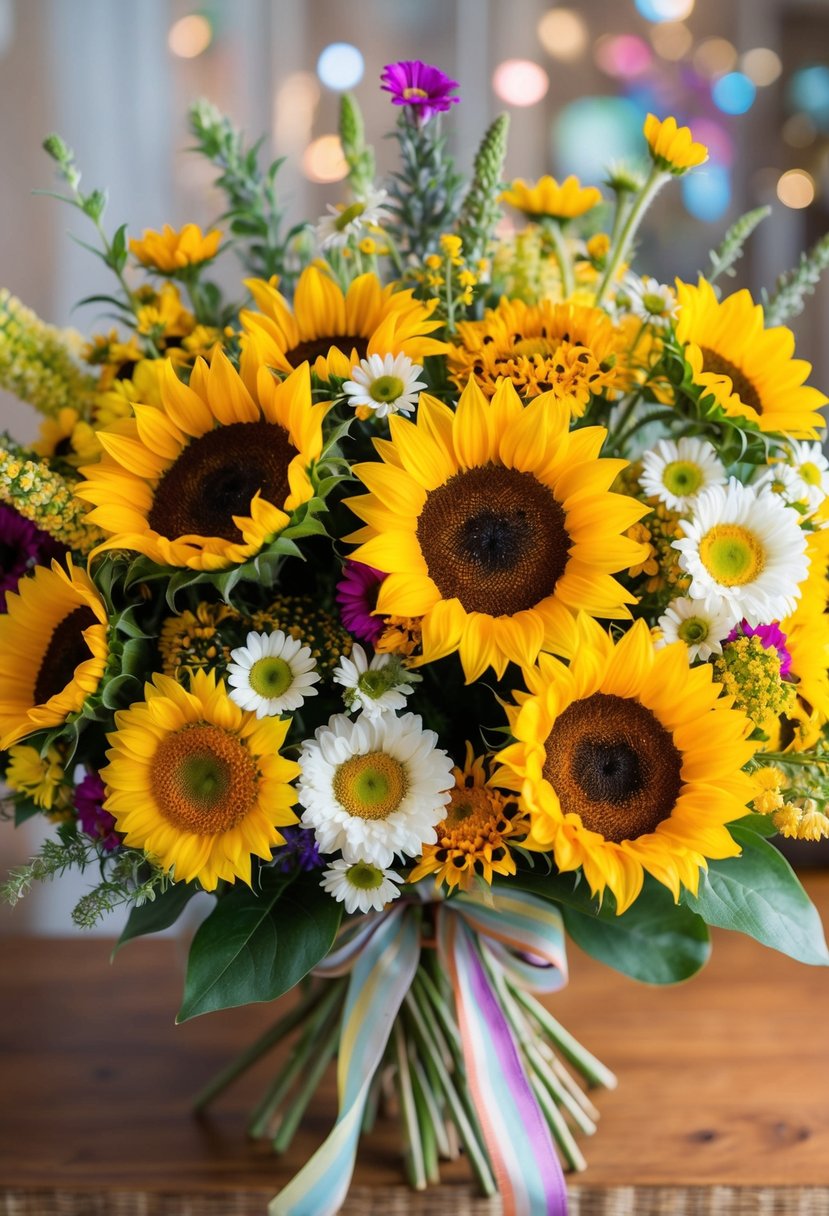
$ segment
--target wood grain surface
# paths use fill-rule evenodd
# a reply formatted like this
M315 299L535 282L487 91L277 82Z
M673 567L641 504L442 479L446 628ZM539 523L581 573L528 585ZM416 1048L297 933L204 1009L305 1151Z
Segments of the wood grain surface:
M273 1021L274 1008L256 1005L173 1025L181 989L185 947L173 940L139 940L124 949L111 966L104 940L0 939L0 1214L9 1216L264 1216L268 1199L308 1157L330 1128L334 1113L333 1076L314 1104L287 1158L276 1159L266 1145L245 1138L245 1116L279 1066L279 1057L270 1057L223 1095L204 1118L192 1118L188 1103L211 1074ZM619 1089L597 1095L601 1118L597 1136L582 1144L590 1163L585 1173L569 1176L572 1216L779 1216L829 1216L829 970L804 967L736 935L715 932L713 960L697 978L677 988L649 988L627 980L571 948L571 984L549 1002L556 1016L619 1074ZM384 1121L364 1142L345 1213L354 1216L434 1215L495 1216L501 1203L477 1198L462 1161L446 1168L444 1185L418 1196L404 1188L396 1126ZM804 881L829 923L829 874L813 872Z

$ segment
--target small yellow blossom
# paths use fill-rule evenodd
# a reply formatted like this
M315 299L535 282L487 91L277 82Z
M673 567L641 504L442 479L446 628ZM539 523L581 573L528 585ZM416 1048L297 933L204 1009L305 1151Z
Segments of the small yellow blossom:
M130 239L129 246L133 256L144 265L166 274L172 274L210 260L216 256L223 234L216 228L204 235L196 224L188 223L179 232L165 224L161 233L151 230L145 230L141 239Z
M92 426L72 407L63 407L55 417L47 417L41 425L39 439L32 446L32 450L38 455L44 457L58 457L66 463L75 467L98 459L102 449Z
M675 118L671 116L661 121L654 114L647 114L643 130L653 161L658 168L676 176L684 175L688 171L708 160L708 150L706 146L693 140L692 131L687 127L679 127Z
M829 818L819 809L815 800L810 797L797 802L786 802L783 806L773 817L774 826L784 837L815 842L823 838L829 837Z
M374 256L377 252L377 243L372 237L364 237L359 243L358 247L361 253L367 256Z
M62 408L72 407L82 413L95 384L75 363L72 349L78 336L46 324L4 288L0 293L0 386L45 415L56 416Z
M426 267L432 270L439 270L443 265L443 259L437 254L428 254L424 260L424 263Z
M586 246L588 255L592 262L600 265L604 263L610 248L610 236L606 233L600 232L591 237L587 242Z
M5 448L0 448L0 501L10 503L19 514L32 521L36 526L73 550L87 552L103 538L100 531L85 521L86 505L75 497L72 484L45 463L25 459Z
M447 257L451 259L454 264L460 264L461 260L462 240L460 237L454 234L445 234L440 237L440 246Z
M414 618L397 616L384 617L384 630L375 646L376 653L391 653L410 657L421 647L422 633L422 618L418 617Z
M5 777L6 782L13 791L27 795L38 806L48 811L63 809L68 799L68 787L64 785L65 776L61 754L55 746L50 747L43 757L37 748L27 745L16 745L9 750L9 762Z
M532 186L520 178L513 181L510 188L501 194L501 200L511 205L531 219L546 218L564 221L580 216L601 202L601 192L595 187L584 187L574 175L569 176L560 184L549 175L544 175Z

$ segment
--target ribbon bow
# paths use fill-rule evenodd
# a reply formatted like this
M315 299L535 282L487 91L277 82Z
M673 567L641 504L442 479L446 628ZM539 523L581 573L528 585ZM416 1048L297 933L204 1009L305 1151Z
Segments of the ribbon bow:
M524 988L552 993L567 982L563 924L558 911L530 893L494 891L490 905L464 893L437 905L436 949L454 990L466 1075L503 1204L503 1216L567 1216L566 1185L552 1138L520 1059L519 1050L481 956L482 950ZM417 905L399 905L366 920L352 937L317 968L317 975L350 975L342 1022L337 1074L339 1111L333 1131L306 1164L269 1205L268 1216L334 1216L345 1200L353 1171L364 1110L372 1080L381 1063L397 1015L417 971L422 943Z

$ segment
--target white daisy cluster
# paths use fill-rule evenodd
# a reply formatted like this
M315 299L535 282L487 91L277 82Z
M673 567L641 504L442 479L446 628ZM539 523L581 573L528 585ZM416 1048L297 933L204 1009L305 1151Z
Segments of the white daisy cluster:
M338 248L347 245L352 237L358 237L366 231L380 227L387 216L387 211L383 205L388 191L381 189L367 191L364 197L358 198L347 204L327 205L328 214L320 218L315 228L315 234L321 249Z
M383 418L395 413L409 414L415 409L420 392L428 386L418 378L423 369L404 354L371 354L352 368L352 379L344 382L343 389L349 406L371 412L376 418Z
M389 654L375 654L369 662L363 647L355 642L350 657L341 657L332 677L335 682L344 687L343 698L347 710L351 713L361 711L370 717L375 717L384 712L395 712L406 707L406 698L414 691L414 684L420 681L422 677L406 668L398 656Z
M270 633L248 632L245 646L232 650L228 670L229 696L241 709L256 713L257 718L278 715L298 709L306 698L317 695L317 689L313 686L320 678L311 649L281 630Z
M756 488L769 488L781 497L787 505L795 507L807 518L812 517L823 505L829 493L829 462L818 442L803 442L788 440L783 457L771 462L754 484Z

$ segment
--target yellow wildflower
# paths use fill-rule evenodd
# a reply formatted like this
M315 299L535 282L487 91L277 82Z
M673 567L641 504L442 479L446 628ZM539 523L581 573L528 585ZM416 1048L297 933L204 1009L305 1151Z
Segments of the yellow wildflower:
M179 232L165 224L161 233L151 230L145 230L141 239L130 239L129 246L133 256L144 265L165 274L172 274L196 265L200 265L216 256L222 235L217 228L204 235L196 224L188 223Z
M661 120L649 113L646 118L643 130L654 163L658 168L676 176L680 176L708 160L708 150L706 146L693 140L692 131L687 127L679 127L675 118L671 117Z

